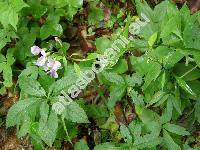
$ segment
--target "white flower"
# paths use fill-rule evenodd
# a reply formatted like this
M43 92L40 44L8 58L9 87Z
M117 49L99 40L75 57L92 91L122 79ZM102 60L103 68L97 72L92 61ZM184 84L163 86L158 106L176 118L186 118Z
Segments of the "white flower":
M55 70L56 71L61 67L61 63L58 61L56 61L52 59L48 59L47 67L51 68L51 70Z
M42 65L45 69L45 64L47 60L47 56L46 58L47 54L46 53L42 48L40 52L41 55L40 59L39 57L36 63L37 66L41 66L42 68Z
M41 67L45 65L47 59L46 56L42 56L39 58L38 59L36 63L36 65Z
M37 46L32 46L31 49L31 53L34 55L39 55L39 53L43 50Z
M58 78L57 70L61 67L61 63L58 61L54 60L50 58L48 58L47 54L44 49L42 49L37 46L33 46L32 48L31 46L31 53L34 55L40 55L40 56L36 62L35 63L37 66L42 67L43 67L46 72L50 74L50 76L55 77L53 78Z

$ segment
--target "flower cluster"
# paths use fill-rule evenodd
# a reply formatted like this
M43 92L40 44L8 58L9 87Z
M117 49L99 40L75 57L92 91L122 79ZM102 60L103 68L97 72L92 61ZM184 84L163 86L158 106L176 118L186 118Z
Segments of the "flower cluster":
M31 53L34 55L38 55L40 56L36 62L35 63L37 66L42 67L43 67L45 71L49 74L50 74L51 77L58 78L57 70L60 69L61 65L62 64L58 61L51 59L53 58L48 58L48 55L43 48L42 50L41 48L37 46L33 46L32 48L31 46Z

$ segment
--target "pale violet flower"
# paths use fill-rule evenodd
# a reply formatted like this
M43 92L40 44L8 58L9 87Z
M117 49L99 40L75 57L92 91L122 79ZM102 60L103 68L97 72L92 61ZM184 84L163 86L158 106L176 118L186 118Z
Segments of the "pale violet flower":
M48 67L50 71L49 72L50 76L55 77L53 78L58 78L57 70L61 67L61 63L58 61L56 61L52 59L48 59L47 67Z
M42 56L39 58L38 59L35 64L36 64L36 65L41 67L45 65L47 59L46 56Z
M36 46L32 46L31 49L31 53L34 55L39 55L39 54L42 50L40 47Z
M61 63L58 61L56 61L52 59L48 59L48 61L47 66L53 70L57 71L61 66Z
M35 63L37 66L42 67L43 67L44 70L48 73L49 73L51 77L58 78L57 70L61 67L61 63L58 61L54 60L50 58L48 58L48 56L49 54L44 51L46 50L39 48L41 47L36 46L32 46L31 49L31 53L34 55L38 55L40 56Z
M42 49L40 53L41 55L40 59L39 57L36 63L36 65L41 67L44 66L47 60L47 56L46 52Z
M58 76L57 71L53 70L50 70L49 72L50 76L54 78L58 78Z

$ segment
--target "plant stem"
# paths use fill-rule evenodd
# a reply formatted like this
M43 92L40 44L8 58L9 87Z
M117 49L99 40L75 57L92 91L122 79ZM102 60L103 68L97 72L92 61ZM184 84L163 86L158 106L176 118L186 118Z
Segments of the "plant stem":
M70 144L74 145L73 144L68 133L64 119L63 115L61 118L62 118L62 121L64 129L66 133L67 138L70 143Z

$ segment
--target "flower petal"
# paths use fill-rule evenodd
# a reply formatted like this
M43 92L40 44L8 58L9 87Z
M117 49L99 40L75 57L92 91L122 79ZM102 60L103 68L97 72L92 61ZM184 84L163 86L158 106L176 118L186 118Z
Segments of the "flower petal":
M47 66L51 68L52 68L55 62L53 59L49 58L48 61Z
M47 66L56 71L61 67L61 63L58 61L56 61L52 59L48 59L48 61Z
M53 70L57 70L61 67L61 63L59 61L55 61L55 62L52 68Z
M39 57L36 63L37 66L44 66L47 58L45 56L41 56L40 59Z
M37 46L32 46L31 48L31 52L33 55L37 55L43 50Z
M41 52L42 57L43 56L47 56L46 52L42 49Z
M50 70L50 76L54 78L58 78L58 75L56 71L54 70Z

